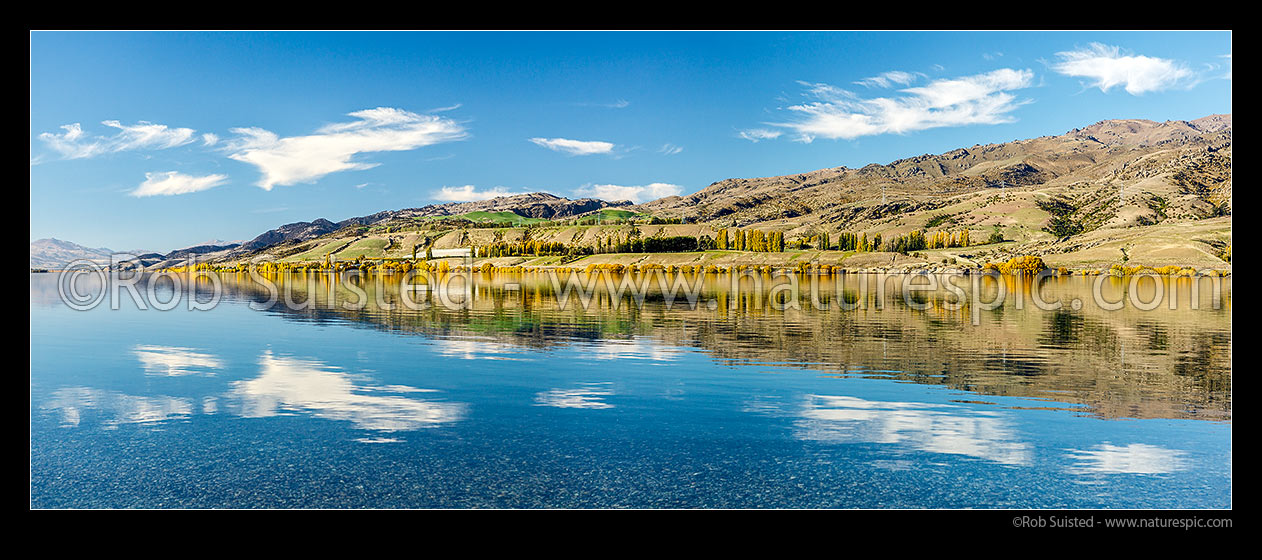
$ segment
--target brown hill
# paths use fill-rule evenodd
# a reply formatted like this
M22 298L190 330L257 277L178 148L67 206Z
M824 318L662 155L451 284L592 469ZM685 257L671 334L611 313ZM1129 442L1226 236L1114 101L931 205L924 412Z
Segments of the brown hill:
M784 219L831 229L865 229L866 209L886 207L879 215L925 206L926 202L977 192L1022 191L1085 182L1115 191L1139 180L1158 177L1170 185L1191 187L1191 195L1210 204L1204 205L1193 199L1179 201L1192 214L1208 217L1230 211L1230 171L1231 115L1214 115L1192 121L1107 120L1060 135L959 149L898 160L884 165L872 164L859 169L840 167L787 176L717 181L693 195L660 199L640 205L641 211L706 221L721 221L743 225ZM1227 203L1223 210L1212 209Z

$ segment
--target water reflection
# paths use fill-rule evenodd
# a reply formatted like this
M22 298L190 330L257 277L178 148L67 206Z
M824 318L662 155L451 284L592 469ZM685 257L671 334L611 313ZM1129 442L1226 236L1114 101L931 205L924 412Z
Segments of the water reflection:
M239 401L239 415L246 417L269 417L288 412L308 413L321 418L350 422L357 428L387 432L405 431L437 426L458 421L465 415L466 404L427 400L378 393L390 393L398 390L382 386L357 386L348 373L312 360L275 356L269 350L260 357L261 375L255 379L234 382L230 395Z
M628 340L602 340L590 345L592 359L602 360L641 359L662 362L667 362L676 360L680 351L678 348L658 343L650 338L639 337Z
M359 278L356 285L367 297L352 294L334 279L300 273L268 277L296 300L312 302L300 310L275 304L265 310L295 321L337 322L423 335L449 356L471 359L530 359L533 351L578 345L593 359L638 359L669 362L684 348L701 349L722 365L771 364L812 370L838 376L876 376L948 387L985 395L1029 397L1087 407L1083 412L1107 418L1186 418L1225 421L1230 419L1231 338L1230 279L1161 278L1163 298L1156 307L1146 311L1129 304L1115 311L1095 305L1092 293L1099 290L1106 302L1126 301L1157 284L1150 279L1133 287L1122 278L1047 278L1037 288L1039 300L1083 303L1045 311L1032 304L1035 287L1006 278L973 278L966 291L988 299L1007 293L995 306L948 308L957 297L939 280L935 291L919 287L912 301L928 302L928 308L909 305L898 280L866 275L832 276L812 290L804 288L801 297L830 304L822 311L808 302L784 303L786 277L744 278L734 286L723 274L701 278L697 306L673 305L650 283L643 306L633 305L636 295L607 290L621 281L595 282L590 306L559 303L557 287L546 275L526 273L473 274L466 307L454 311L434 302L422 310L375 303L401 301L400 278L393 276ZM228 297L256 304L272 294L247 276L224 276ZM369 301L363 309L347 310L338 301ZM855 309L841 309L842 301L860 305Z
M166 396L138 396L86 387L69 387L56 390L42 408L60 412L62 427L78 427L86 414L93 412L104 414L100 424L107 429L117 428L120 424L150 424L190 417L194 412L193 402L189 399Z
M1075 462L1069 469L1070 473L1081 474L1164 474L1184 470L1187 466L1186 454L1182 451L1151 445L1137 443L1121 446L1104 443L1085 450L1070 450L1068 454Z
M996 412L971 410L963 407L922 403L875 401L846 396L808 395L799 414L801 419L795 423L797 438L830 443L872 443L896 445L924 452L969 456L1008 465L1029 465L1033 449L1029 443L1022 441L1006 417Z
M432 341L439 353L444 356L468 360L519 360L523 358L514 356L521 353L509 345L498 342L494 339L483 337L472 337L470 338L437 338Z
M609 383L588 383L576 388L554 389L539 393L534 397L537 405L559 408L607 409L614 407L602 399L614 395Z
M223 362L215 356L193 350L189 348L148 345L139 345L133 348L133 353L141 363L142 367L148 375L168 376L172 377L199 374L214 376L217 370L223 369Z
M479 277L465 309L370 306L352 310L329 305L333 284L303 293L301 275L293 275L298 298L314 298L306 309L245 307L267 296L247 279L225 280L227 309L204 312L76 312L32 307L32 418L32 503L42 507L148 506L379 507L761 507L1011 507L1215 507L1230 504L1231 313L1210 307L1108 312L1090 307L1044 311L1009 303L980 312L912 308L889 292L883 305L851 310L756 306L770 294L711 285L701 293L722 305L669 308L650 292L641 308L602 294L588 308L559 306L549 283L518 274ZM879 298L847 280L843 290L820 294L832 302ZM1090 285L1060 278L1046 288L1063 296L1080 296ZM364 281L369 300L398 301L397 288ZM1122 417L1209 419L1213 422L1113 421ZM941 294L927 291L919 300L937 302ZM1181 450L1133 442L1170 442ZM181 345L140 344L173 339Z

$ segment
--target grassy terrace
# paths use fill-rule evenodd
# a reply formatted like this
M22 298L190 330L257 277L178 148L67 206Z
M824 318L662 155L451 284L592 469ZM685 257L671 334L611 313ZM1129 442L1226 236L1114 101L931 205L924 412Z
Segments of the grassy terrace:
M355 259L361 256L368 257L380 256L389 244L388 240L380 238L367 238L356 241L337 253L338 260L348 260Z
M350 242L346 239L336 239L319 244L313 248L307 251L286 257L280 260L288 262L294 262L317 261L323 260L326 255L339 249L345 246Z
M528 218L509 211L497 212L476 211L458 215L443 216L417 217L417 221L428 222L457 219L461 219L480 224L492 224L512 227L545 223L551 222L543 218Z

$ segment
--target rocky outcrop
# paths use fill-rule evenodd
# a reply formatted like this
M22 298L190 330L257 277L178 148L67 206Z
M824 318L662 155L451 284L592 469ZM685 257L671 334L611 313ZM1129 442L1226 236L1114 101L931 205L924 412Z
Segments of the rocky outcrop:
M258 250L273 245L286 242L303 241L324 235L339 230L340 226L326 219L321 218L311 222L298 222L284 225L278 228L265 232L252 240L241 245L242 249L250 251Z

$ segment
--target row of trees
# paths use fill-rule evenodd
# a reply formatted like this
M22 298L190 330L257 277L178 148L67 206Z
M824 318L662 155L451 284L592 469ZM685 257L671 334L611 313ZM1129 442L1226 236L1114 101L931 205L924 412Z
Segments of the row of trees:
M597 238L594 253L643 253L686 252L712 250L716 248L715 240L708 236L671 236L643 238L639 236L639 229L628 232L626 237L613 236Z
M959 232L940 231L928 236L922 231L918 230L906 234L884 239L880 234L875 234L870 238L864 233L841 232L835 244L828 232L797 239L790 247L797 249L811 249L868 252L885 250L904 253L918 250L964 247L971 245L967 229ZM782 252L786 246L782 232L763 232L759 230L738 230L729 238L728 230L724 229L718 232L716 247L721 250Z
M923 250L928 248L929 244L928 240L922 231L915 230L906 234L893 237L886 240L884 248L886 251L902 253L905 254L910 252Z
M849 232L841 232L838 239L837 250L846 251L870 252L881 246L881 235L876 233L870 241L866 233L860 234ZM824 243L828 241L825 233ZM831 248L829 245L825 248Z
M593 254L592 247L568 245L560 242L547 242L535 240L524 240L516 242L499 241L479 247L475 246L473 252L473 257L486 258L517 256L542 256L588 254ZM428 253L426 258L432 258L432 253Z
M759 252L783 252L786 248L784 233L779 231L766 232L756 229L744 230L736 229L730 233L728 229L720 229L714 239L708 236L673 236L642 238L637 227L624 236L613 235L597 238L593 246L525 239L513 242L499 240L486 245L472 247L473 257L484 258L523 256L576 256L611 253L659 253L705 251L714 249ZM922 250L971 246L967 229L956 232L940 231L928 236L919 230L885 239L879 234L868 237L867 233L840 232L836 244L827 233L796 239L791 247L795 249L818 249L862 252L885 251L905 253ZM417 260L420 249L425 246L424 260L433 260L433 240L428 239L412 247L412 259ZM323 269L333 268L326 254Z
M785 248L785 242L783 232L773 231L769 232L753 229L747 231L738 229L729 237L727 228L718 231L715 247L720 250L728 250L762 252L783 252Z
M964 247L968 247L970 245L968 229L965 229L957 233L953 233L945 231L940 231L930 236L927 241L929 249L934 249Z
M609 253L657 253L702 251L714 249L759 252L782 252L787 248L783 232L775 231L765 232L757 229L728 231L722 228L713 239L708 236L677 236L640 238L638 230L634 230L625 237L614 236L598 238L594 248L585 246L570 246L555 242L524 241L515 243L498 242L483 248L474 256L483 257ZM858 234L847 232L840 233L837 244L832 243L829 234L825 233L797 240L793 247L798 249L815 248L830 250L869 252L882 250L903 253L928 249L967 247L971 245L967 229L956 233L940 231L928 236L922 231L916 230L905 234L883 239L879 233L869 238L866 233Z

